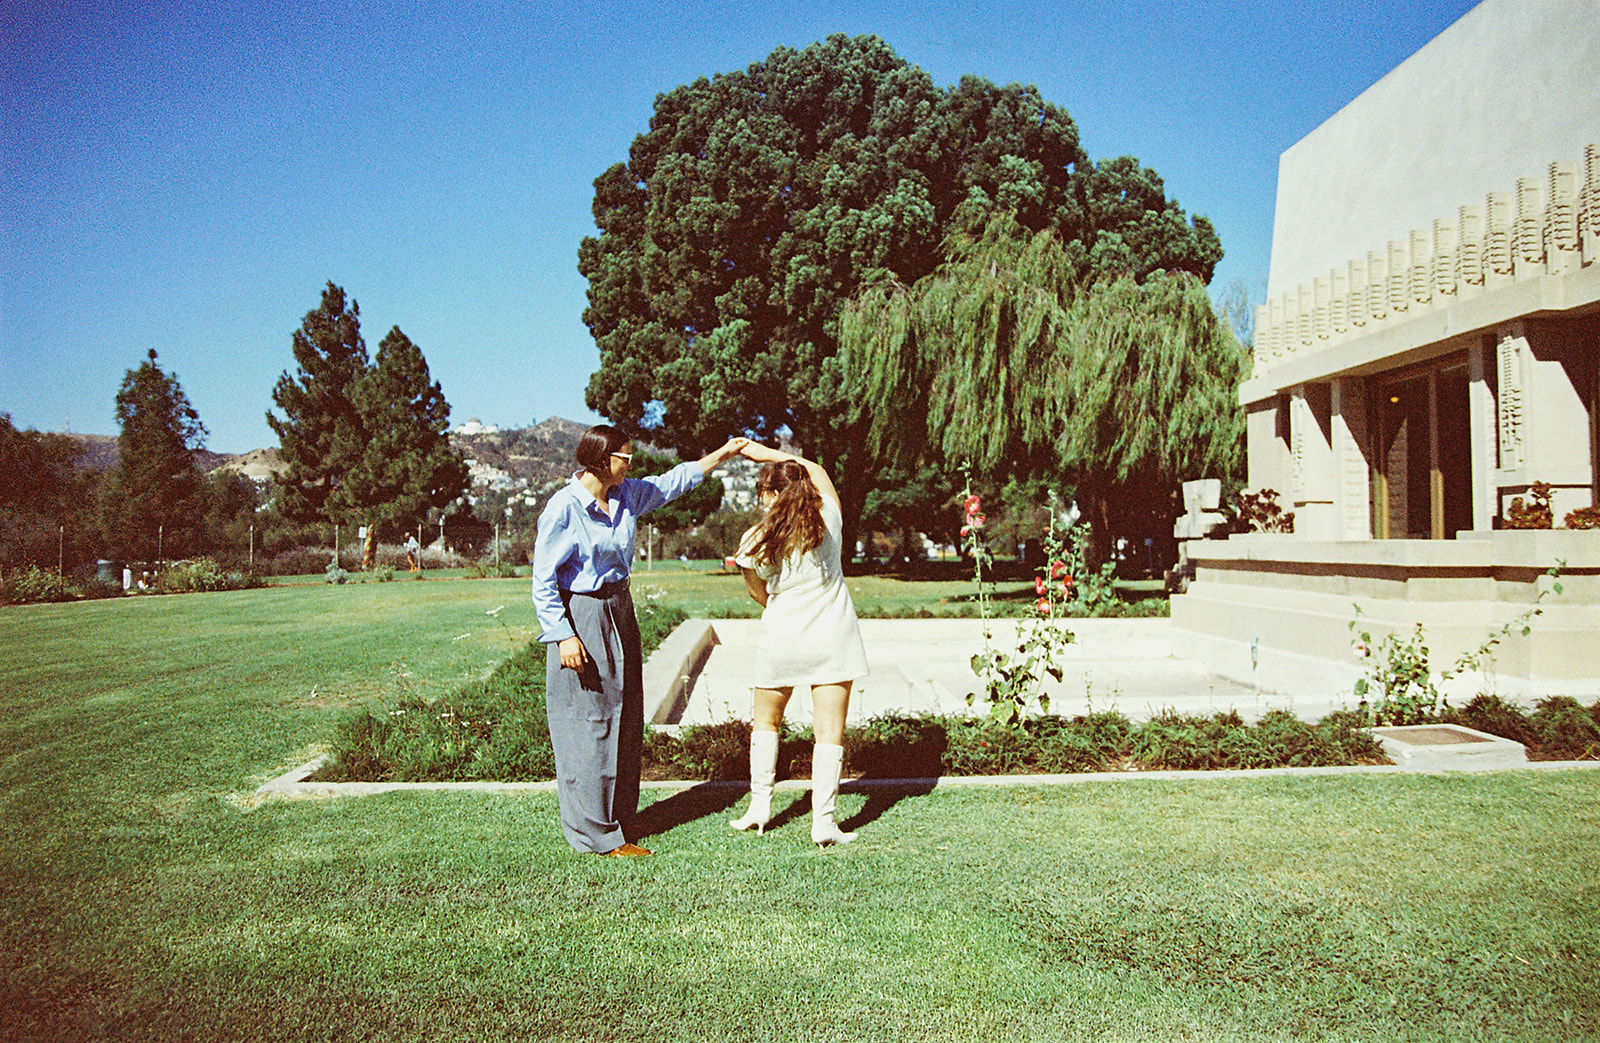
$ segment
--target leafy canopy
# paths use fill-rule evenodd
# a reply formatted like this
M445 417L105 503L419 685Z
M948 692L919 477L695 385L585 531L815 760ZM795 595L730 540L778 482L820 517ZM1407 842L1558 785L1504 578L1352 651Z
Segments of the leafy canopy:
M8 569L29 563L56 565L64 557L73 562L88 554L93 548L97 520L93 517L96 500L95 480L79 467L86 450L83 442L68 435L16 430L9 412L0 411L0 565ZM70 553L62 545L71 542Z
M852 449L860 431L838 345L840 313L865 284L887 277L909 285L937 268L948 233L1002 207L1030 230L1052 229L1071 274L1081 281L1116 272L1187 271L1206 281L1222 251L1209 221L1187 221L1156 175L1129 158L1091 165L1070 117L1029 86L996 86L975 76L942 90L875 36L834 36L800 50L781 48L743 70L702 78L658 96L648 130L636 137L628 156L596 179L593 212L599 234L581 243L578 268L589 281L588 323L601 355L587 392L588 405L632 433L692 455L739 429L765 439L783 433L828 465ZM843 484L872 468L860 460Z
M1075 264L1075 251L1052 229L1032 233L1011 214L998 212L977 233L952 236L945 264L911 286L888 279L874 284L847 308L843 324L844 353L855 376L869 450L886 459L968 461L982 471L1015 474L1037 472L1065 475L1096 508L1103 540L1110 492L1138 481L1150 487L1137 494L1157 501L1177 481L1209 474L1232 474L1240 464L1244 417L1234 393L1247 365L1246 353L1214 312L1200 280L1186 272L1152 272L1085 284Z

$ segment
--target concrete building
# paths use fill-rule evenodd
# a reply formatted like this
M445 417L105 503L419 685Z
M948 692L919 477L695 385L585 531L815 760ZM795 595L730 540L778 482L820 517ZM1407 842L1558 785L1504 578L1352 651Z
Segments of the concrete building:
M1517 623L1494 650L1492 677L1467 676L1457 686L1528 698L1557 694L1600 697L1600 530L1561 529L1566 513L1600 500L1600 0L1487 0L1281 156L1267 304L1258 309L1254 372L1240 390L1248 415L1249 485L1278 490L1282 507L1295 513L1295 532L1191 543L1196 579L1172 605L1179 654L1199 659L1217 673L1274 691L1323 695L1360 675L1348 626L1359 604L1365 630L1406 632L1424 623L1434 668L1441 671L1537 606L1530 636ZM1534 483L1550 484L1554 530L1523 530L1506 525L1514 497L1528 501ZM1558 596L1546 571L1565 560Z

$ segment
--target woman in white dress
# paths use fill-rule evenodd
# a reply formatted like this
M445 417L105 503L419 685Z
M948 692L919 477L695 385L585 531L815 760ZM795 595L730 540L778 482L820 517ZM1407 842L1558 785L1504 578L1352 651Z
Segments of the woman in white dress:
M834 814L843 760L842 739L852 685L869 671L855 611L844 580L841 562L842 517L839 496L825 470L815 463L750 441L739 451L763 466L756 487L766 513L764 520L745 534L735 559L742 571L750 596L763 606L761 633L756 648L754 715L750 745L751 801L747 814L729 823L735 829L763 832L771 813L779 732L785 708L796 686L807 685L812 692L815 744L812 762L812 840L820 846L849 842L855 838L835 825Z

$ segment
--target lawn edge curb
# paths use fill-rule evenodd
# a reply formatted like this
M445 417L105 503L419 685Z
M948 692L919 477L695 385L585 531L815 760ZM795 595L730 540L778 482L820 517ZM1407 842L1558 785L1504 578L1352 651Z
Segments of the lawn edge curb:
M1140 771L846 780L841 783L842 792L901 790L930 792L936 789L1050 786L1101 782L1260 779L1311 776L1481 774L1493 772L1600 769L1600 761L1537 761L1514 765L1417 769L1393 765L1369 765L1293 768ZM458 782L331 782L307 781L307 777L325 764L326 758L316 758L260 786L247 803L250 809L272 799L296 801L372 795L396 792L442 791L521 794L555 792L555 781L529 782L476 781ZM642 790L675 791L703 788L748 790L748 782L741 780L663 780L641 782ZM775 784L779 791L809 790L809 779L787 779Z

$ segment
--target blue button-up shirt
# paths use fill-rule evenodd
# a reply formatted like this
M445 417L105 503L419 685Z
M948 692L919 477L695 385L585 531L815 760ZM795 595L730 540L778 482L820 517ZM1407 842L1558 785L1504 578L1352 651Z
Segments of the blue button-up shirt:
M635 552L636 518L696 488L705 477L698 462L684 462L662 475L625 480L610 492L610 515L575 477L551 497L539 519L533 561L532 600L543 631L539 640L549 644L575 635L562 603L561 590L590 593L611 582L627 579Z

